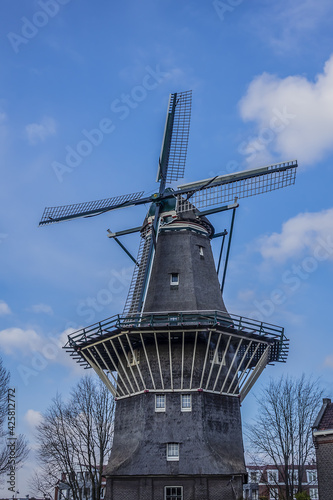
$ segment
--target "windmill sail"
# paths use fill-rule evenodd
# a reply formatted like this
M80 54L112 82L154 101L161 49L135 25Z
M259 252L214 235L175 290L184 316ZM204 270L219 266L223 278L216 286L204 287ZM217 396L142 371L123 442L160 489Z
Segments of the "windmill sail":
M251 170L204 180L184 185L178 186L177 197L177 212L180 213L188 211L194 206L199 209L206 207L210 207L233 201L237 198L244 198L271 191L285 187L295 183L297 160L271 165L262 168Z
M176 181L184 176L190 125L192 96L192 90L184 92L171 94L169 102L165 128L161 151L157 181L164 180L164 184L168 182Z
M93 216L94 215L98 215L105 212L119 208L132 205L134 202L139 200L143 196L144 192L140 192L94 201L80 203L55 207L45 207L39 226L67 220L71 220L76 218Z
M152 231L144 233L146 234L141 234L141 239L137 259L138 264L139 265L135 266L129 290L123 312L123 315L126 316L138 313L140 311L141 301L142 294L145 283L146 269L148 264L148 260L150 248L152 241Z
M186 159L190 124L192 95L192 91L171 94L169 101L164 134L159 164L158 176L157 180L160 181L159 195L166 198L175 196L171 193L165 197L165 189L166 183L176 180L184 176L185 163ZM137 261L139 264L134 270L130 287L124 310L124 315L135 314L141 311L144 298L145 288L149 279L149 271L152 265L154 257L153 239L152 235L154 232L156 239L158 236L158 231L160 211L161 206L157 205L155 208L155 213L153 227L148 228L143 231Z

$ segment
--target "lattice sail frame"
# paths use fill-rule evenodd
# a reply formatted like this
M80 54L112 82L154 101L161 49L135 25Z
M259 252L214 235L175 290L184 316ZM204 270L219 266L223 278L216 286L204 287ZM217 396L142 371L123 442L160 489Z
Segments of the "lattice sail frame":
M297 164L296 160L275 164L258 169L218 177L185 185L178 186L178 190L186 192L182 194L177 194L177 204L176 209L178 213L189 211L194 206L198 209L215 206L234 201L237 198L244 198L276 190L291 185L295 183Z
M115 208L121 208L122 205L126 203L138 200L143 196L144 191L128 194L105 199L68 205L55 207L47 207L45 208L39 225L44 225L80 217L86 217L100 214Z
M138 265L134 269L128 293L123 312L124 316L137 313L139 309L142 291L145 284L145 277L151 243L152 237L152 230L150 226L147 226L145 230L141 232L141 237L137 259Z
M285 336L283 328L249 319L214 311L200 312L146 314L142 316L122 317L116 316L69 335L69 340L65 347L79 363L94 370L116 398L121 399L145 392L181 392L204 391L217 394L238 397L243 400L267 364L278 361L285 362L288 350L288 340Z
M164 171L165 182L169 183L180 179L184 177L185 166L186 160L189 136L191 115L192 95L192 90L171 94L169 101L165 128L160 158L160 163L157 178L160 181Z
M184 177L185 166L186 160L190 126L192 95L192 91L187 91L177 95L177 101L173 123L172 139L171 141L168 159L168 166L166 180L168 182L176 181Z

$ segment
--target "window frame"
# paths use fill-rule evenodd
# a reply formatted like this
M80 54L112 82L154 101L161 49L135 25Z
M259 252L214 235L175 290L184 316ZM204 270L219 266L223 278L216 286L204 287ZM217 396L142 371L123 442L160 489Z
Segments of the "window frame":
M127 366L130 367L135 366L138 364L140 364L140 349L133 349L133 354L131 350L127 352Z
M155 412L165 412L166 410L166 395L164 394L156 394L155 397ZM163 398L164 402L164 406L158 406L157 404L158 398Z
M305 472L307 472L307 479L308 483L317 484L318 480L317 470L315 469L309 469Z
M309 488L309 495L311 499L312 500L317 500L319 499L318 488Z
M249 483L256 484L260 483L259 482L260 476L260 471L258 470L249 470L248 472L250 480ZM253 480L252 475L255 475L255 480Z
M179 443L171 442L169 443L167 443L166 450L166 455L167 461L179 461L179 457L180 453L179 448ZM175 450L177 450L177 454L172 453L171 455L170 451L172 450L172 447L175 447Z
M276 469L267 469L267 480L268 484L278 484L279 482L279 471Z
M224 355L226 351L220 350L215 351L217 350L214 348L210 349L209 350L209 362L215 364L225 366L226 364L226 360Z
M170 286L174 287L179 286L179 273L175 273L177 272L173 273L170 273Z
M181 394L181 411L184 412L191 412L192 410L192 395L190 394ZM183 406L183 398L189 398L189 406Z
M165 486L164 489L164 500L183 500L183 486L178 486L178 485L176 486ZM177 488L175 489L180 490L180 495L177 491L174 496L172 492L168 493L167 490L173 488Z

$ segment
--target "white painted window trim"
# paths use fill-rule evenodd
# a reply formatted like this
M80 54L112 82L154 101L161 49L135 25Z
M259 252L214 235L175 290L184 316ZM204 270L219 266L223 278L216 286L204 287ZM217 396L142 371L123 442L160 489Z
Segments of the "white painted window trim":
M318 492L318 488L309 488L309 492L311 500L318 500L319 498Z
M279 471L276 469L267 469L267 482L270 484L278 484L279 478Z
M156 394L155 397L155 412L165 412L166 410L166 395L164 394ZM162 407L157 406L157 401L159 397L163 398L164 400L164 406Z
M164 489L164 500L167 500L167 489L171 488L175 488L180 489L181 493L181 500L183 500L183 487L178 485L176 486L175 486L171 485L173 486L165 486ZM178 492L177 495L178 497ZM169 495L170 497L170 494Z
M192 410L192 395L190 394L181 394L181 411L184 412L191 412ZM190 402L190 406L183 406L183 397L189 398Z
M128 357L128 361L127 366L135 366L135 365L140 363L140 350L138 349L133 349L133 355L131 351L129 351L127 355Z
M170 273L170 285L173 286L178 286L179 284L179 273Z
M179 461L179 443L167 443L166 451L167 457L167 461ZM173 453L171 455L171 451L173 447L175 448L175 452L177 452L177 454Z

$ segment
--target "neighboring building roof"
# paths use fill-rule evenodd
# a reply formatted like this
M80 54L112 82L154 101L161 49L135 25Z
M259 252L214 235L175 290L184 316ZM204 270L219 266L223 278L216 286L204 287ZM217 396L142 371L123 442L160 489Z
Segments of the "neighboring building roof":
M321 434L329 434L333 433L333 404L329 398L323 398L323 405L321 409L313 426L313 432L314 436Z

